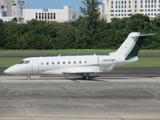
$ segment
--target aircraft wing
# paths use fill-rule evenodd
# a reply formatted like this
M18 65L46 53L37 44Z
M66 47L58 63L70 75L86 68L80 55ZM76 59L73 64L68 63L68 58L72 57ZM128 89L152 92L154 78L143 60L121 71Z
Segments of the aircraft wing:
M100 73L98 66L86 66L84 67L74 67L68 68L63 71L63 74L75 74L88 73Z

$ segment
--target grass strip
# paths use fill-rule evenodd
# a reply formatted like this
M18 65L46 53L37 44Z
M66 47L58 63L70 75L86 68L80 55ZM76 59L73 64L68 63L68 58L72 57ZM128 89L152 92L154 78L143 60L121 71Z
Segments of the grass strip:
M95 49L63 49L61 50L0 50L0 54L31 54L29 53L36 54L46 54L50 53L57 54L84 54L82 53L91 54L95 54L93 53L100 54L107 54L111 52L115 52L117 50L112 50L98 49L99 50ZM160 50L140 50L140 53L160 53Z
M123 66L121 67L160 67L160 58L138 58L140 59L136 62L131 63Z
M0 58L0 68L4 68L9 67L17 63L23 59L24 58Z
M140 59L136 62L132 63L122 66L120 67L160 67L160 58L138 58ZM9 67L17 63L23 59L24 58L0 58L0 68L5 67Z

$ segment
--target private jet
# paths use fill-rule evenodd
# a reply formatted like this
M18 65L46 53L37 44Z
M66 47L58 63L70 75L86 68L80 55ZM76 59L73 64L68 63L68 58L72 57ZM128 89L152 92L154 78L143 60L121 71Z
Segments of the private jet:
M18 75L26 75L28 80L31 79L30 75L45 75L62 74L66 75L67 74L81 75L83 79L89 80L91 74L100 73L104 73L112 71L113 68L121 66L130 63L134 62L138 60L138 56L137 56L144 39L148 37L154 35L152 34L142 34L139 32L131 32L121 46L119 47L117 51L113 53L109 53L109 55L95 55L97 54L91 55L71 56L64 56L58 55L60 56L46 57L32 57L24 59L17 64L10 67L4 71L5 74Z

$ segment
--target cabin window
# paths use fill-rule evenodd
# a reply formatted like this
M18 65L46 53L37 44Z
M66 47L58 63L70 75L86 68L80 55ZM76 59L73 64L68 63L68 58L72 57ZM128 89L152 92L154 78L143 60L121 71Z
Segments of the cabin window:
M80 64L83 62L79 61Z
M24 61L21 61L17 64L22 64L26 61L22 60Z
M28 59L27 62L26 60L24 64L29 64L30 62Z
M87 62L88 61L85 61L85 65Z
M43 65L43 62L41 62L41 65Z
M74 61L74 64L76 64L76 61Z
M61 62L57 62L58 66L60 63Z
M68 63L69 64L71 64L70 60Z
M48 65L49 65L49 62L45 63Z
M62 63L65 64L65 62Z
M54 65L54 62L52 62L52 65Z

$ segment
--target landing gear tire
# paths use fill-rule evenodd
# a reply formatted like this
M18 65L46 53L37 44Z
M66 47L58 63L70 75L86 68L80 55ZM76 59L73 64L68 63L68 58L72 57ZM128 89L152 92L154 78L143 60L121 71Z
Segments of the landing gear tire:
M29 76L28 75L26 79L29 80L32 78Z
M89 74L82 74L82 78L86 80L90 80L90 78Z
M90 75L86 76L85 80L86 78L86 80L90 80L90 76L88 76Z

